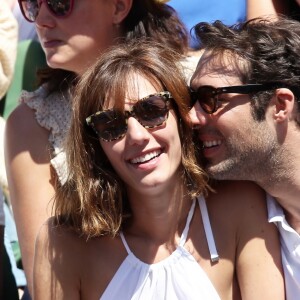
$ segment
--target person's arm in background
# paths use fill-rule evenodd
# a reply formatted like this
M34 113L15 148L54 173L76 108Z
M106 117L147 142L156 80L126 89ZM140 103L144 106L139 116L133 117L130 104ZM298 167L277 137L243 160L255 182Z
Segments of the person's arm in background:
M18 35L17 37L18 27L17 22L14 17L8 4L6 1L0 0L0 101L7 91L12 79L13 75L15 61L16 57L17 41ZM4 260L4 225L5 227L4 218L4 206L2 190L0 192L0 263L0 299L3 299L3 286L4 276L3 272ZM0 182L1 188L7 188L7 184L6 175L4 164L3 141L2 128L4 124L3 118L1 121L0 146Z
M0 0L0 100L3 98L12 80L16 56L17 47L18 29L17 22L12 13L9 5L6 1ZM5 273L3 273L4 269L4 253L5 255L4 234L5 223L4 214L4 197L2 193L2 188L7 189L7 183L4 160L3 142L3 131L5 122L1 117L0 124L0 183L1 187L0 194L0 299L3 299L4 295L4 285L3 287Z
M0 99L2 99L6 92L12 80L15 62L18 37L18 26L17 22L12 13L8 5L4 0L0 0Z
M7 179L9 184L9 194L13 209L19 240L22 258L22 262L26 277L29 290L31 293L35 239L40 227L45 220L50 216L51 206L50 202L54 192L51 180L50 157L50 148L48 140L49 133L44 129L39 126L35 119L34 111L29 108L26 104L21 104L10 116L6 122L5 147ZM12 58L15 52L5 42L5 47L2 48L1 37L8 38L9 30L8 25L0 29L0 54L1 64L5 59ZM14 62L10 64L5 63L0 70L0 80L1 84L5 84L5 91L6 91L12 76L8 77L8 74L12 73L14 66ZM13 20L15 20L5 0L0 0L0 13L5 7L11 14ZM15 34L15 42L17 45L17 33ZM4 96L5 92L3 92L0 96ZM17 32L17 22L15 21L16 27Z
M4 226L5 222L4 217L4 205L2 191L0 191L0 299L3 299L3 281L4 279L3 274L4 256Z
M4 0L8 5L10 7L11 11L16 4L17 4L17 0Z
M48 139L49 132L38 124L35 118L35 112L22 102L12 113L7 120L5 138L5 149L7 176L9 185L10 194L19 240L22 257L22 261L27 280L27 284L30 294L32 294L32 287L33 265L35 241L38 232L41 226L51 215L52 204L51 200L54 194L52 171L50 164L50 147Z
M0 225L0 267L1 265L0 272L0 298L3 299L3 267L2 267L4 263L4 226L2 225ZM2 208L4 207L0 208L0 209L4 209Z
M271 15L275 16L278 14L287 14L288 12L288 5L287 1L283 0L247 0L247 20L249 20L253 18L270 16Z

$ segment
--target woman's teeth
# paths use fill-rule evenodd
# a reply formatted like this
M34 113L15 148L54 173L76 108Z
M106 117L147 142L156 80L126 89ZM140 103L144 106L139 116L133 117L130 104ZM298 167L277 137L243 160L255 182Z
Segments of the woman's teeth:
M139 163L143 163L152 159L160 155L161 153L162 152L158 150L156 151L155 151L148 153L145 155L135 158L131 160L130 159L130 163L136 164Z

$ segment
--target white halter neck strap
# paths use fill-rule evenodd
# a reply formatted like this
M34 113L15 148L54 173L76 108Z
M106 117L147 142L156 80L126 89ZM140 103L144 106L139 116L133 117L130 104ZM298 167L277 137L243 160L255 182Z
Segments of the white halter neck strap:
M206 202L203 196L197 198L200 207L201 217L202 215L203 224L207 241L210 254L210 257L212 262L216 262L219 260L219 256L216 247L209 218L208 212L207 209ZM195 209L196 199L194 199L191 206L190 210L188 214L186 224L181 236L180 240L179 245L183 247L187 239L188 234L190 226L190 223L194 214ZM132 253L124 236L123 232L121 232L120 235L122 241L125 247L128 254Z

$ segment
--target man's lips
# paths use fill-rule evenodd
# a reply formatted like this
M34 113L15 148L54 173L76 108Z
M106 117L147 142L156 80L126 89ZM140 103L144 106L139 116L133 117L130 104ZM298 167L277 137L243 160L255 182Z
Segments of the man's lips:
M221 151L221 145L223 144L221 139L211 139L209 140L202 140L202 152L204 157L208 159L211 159L220 155L221 154L220 149Z
M221 143L221 140L210 140L208 141L202 141L203 147L204 148L209 148L221 145L222 141Z

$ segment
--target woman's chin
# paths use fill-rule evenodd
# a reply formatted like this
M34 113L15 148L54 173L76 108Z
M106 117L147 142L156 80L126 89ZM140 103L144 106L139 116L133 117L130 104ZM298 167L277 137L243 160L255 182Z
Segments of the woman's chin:
M70 62L56 58L52 56L53 57L46 57L47 64L50 68L55 69L62 69L68 71L75 72L76 74L76 71L74 67Z

